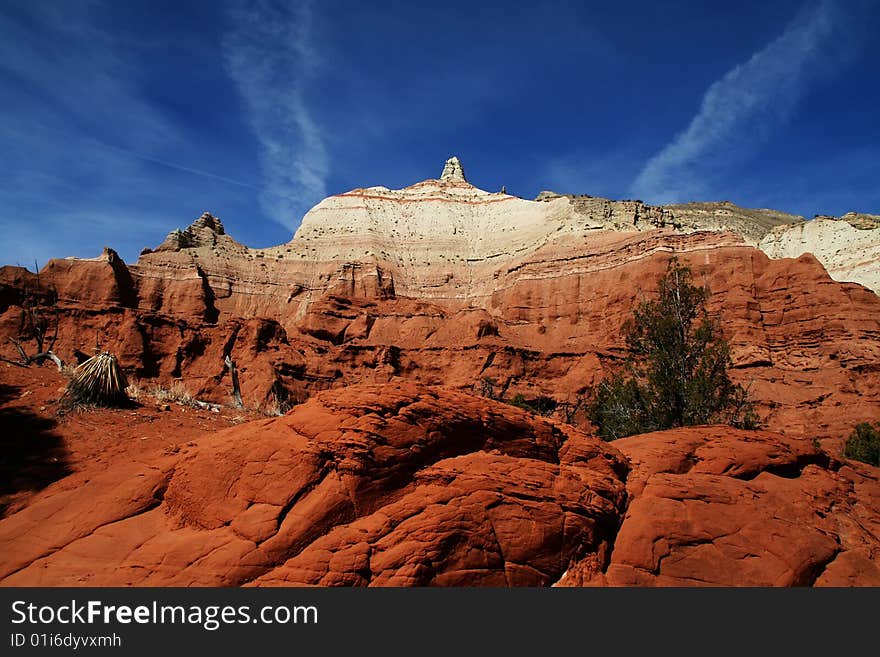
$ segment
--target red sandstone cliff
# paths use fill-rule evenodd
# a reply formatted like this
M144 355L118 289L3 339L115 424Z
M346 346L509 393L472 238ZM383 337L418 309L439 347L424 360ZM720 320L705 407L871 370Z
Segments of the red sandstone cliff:
M539 202L480 191L465 181L460 167L449 166L442 177L401 190L370 188L331 197L312 210L290 244L253 250L231 239L218 219L207 214L128 266L109 248L99 258L52 260L36 275L19 268L0 268L0 336L18 335L24 305L35 304L58 313L56 351L68 362L98 345L117 354L135 382L167 384L177 378L198 398L227 403L231 387L223 356L237 361L247 407L272 399L304 404L285 418L242 425L169 454L156 454L97 473L83 465L0 523L5 583L266 584L877 584L878 471L838 460L840 442L858 421L880 421L880 296L856 283L834 281L814 256L773 260L752 245L773 226L795 219L726 210L711 222L692 218L715 207L680 210L549 195ZM749 386L768 431L747 434L721 428L690 429L636 437L605 447L577 429L534 418L471 393L546 395L567 403L585 395L624 354L619 330L637 300L650 293L674 253L708 284L734 354L734 377Z
M858 421L880 418L880 297L857 284L833 282L814 257L773 260L727 233L699 232L684 234L665 229L641 232L596 231L589 239L566 237L494 266L483 262L449 272L445 292L437 286L429 297L404 296L399 290L415 284L389 262L312 262L307 264L247 256L211 259L201 248L150 254L128 268L111 250L95 260L52 260L37 277L15 268L0 269L4 304L0 308L0 333L13 336L19 327L22 286L57 292L60 325L56 350L69 361L76 349L89 354L97 343L117 354L135 379L165 381L180 377L196 396L225 403L231 388L222 363L227 352L239 363L246 404L263 403L273 390L300 402L318 390L364 382L387 382L399 378L475 391L486 378L508 394L548 395L564 402L588 391L621 354L620 326L639 297L651 291L673 252L692 267L714 292L710 303L724 318L724 331L734 348L735 376L750 386L771 428L797 434L808 428L821 437L841 437Z

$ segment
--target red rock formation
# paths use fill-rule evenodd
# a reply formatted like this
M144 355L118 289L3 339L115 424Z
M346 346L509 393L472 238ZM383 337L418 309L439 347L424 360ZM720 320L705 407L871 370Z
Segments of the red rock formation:
M561 583L625 586L880 586L880 469L858 463L837 461L805 441L789 439L777 434L739 431L724 427L695 427L632 437L614 442L628 458L633 468L626 485L630 500L606 573L582 575L575 566Z
M404 383L322 392L285 417L255 421L180 443L180 450L146 451L140 441L112 445L99 462L78 461L75 473L36 493L21 510L0 521L0 585L450 585L726 585L731 586L880 585L880 469L835 459L807 442L768 432L744 432L725 427L693 427L602 443L571 427L535 417L508 405L450 390Z
M749 386L771 428L792 434L841 439L856 422L880 420L880 298L859 285L834 282L809 254L795 260L774 260L722 233L598 232L587 242L564 238L495 269L484 263L466 275L476 281L471 297L457 298L454 288L426 300L400 295L392 263L312 263L327 273L308 280L303 270L273 264L272 275L240 260L212 260L201 250L150 254L130 269L131 288L125 287L121 261L51 261L39 276L41 286L59 291L60 327L56 350L69 360L76 349L88 353L98 344L118 354L133 378L163 381L181 377L195 395L222 403L228 399L230 385L222 361L227 352L239 363L246 404L264 403L275 392L300 402L318 390L364 382L388 382L395 377L475 391L488 379L504 394L547 395L566 402L588 391L622 353L620 327L639 297L651 292L673 251L692 266L698 279L704 279L713 291L712 306L722 315L725 334L732 343L736 377ZM14 335L20 324L21 271L4 268L6 311L0 315L0 334Z
M859 284L834 282L813 255L773 260L746 242L795 217L709 205L653 209L639 202L552 196L537 202L481 191L466 182L460 163L452 160L443 176L398 191L376 187L331 197L309 212L291 243L252 250L231 239L218 219L207 213L128 267L111 249L93 260L51 260L37 276L14 266L0 269L0 355L18 358L7 337L22 337L22 311L36 303L59 327L54 349L68 362L98 346L117 354L132 380L145 386L179 380L197 398L226 404L232 389L224 357L236 360L246 408L302 404L282 419L256 421L196 442L180 452L146 453L93 471L84 466L31 499L18 499L15 514L0 522L0 557L6 584L550 584L862 584L877 583L877 470L836 461L842 441L859 421L880 421L880 297ZM732 346L735 378L748 386L769 431L745 434L726 429L700 428L631 438L618 444L634 466L624 491L628 458L579 432L467 394L549 396L572 407L625 355L620 328L638 300L650 294L674 254L713 290L710 301Z
M181 585L296 584L361 585L545 585L556 581L573 559L597 571L604 565L624 504L625 461L617 450L572 428L537 419L513 407L453 391L405 385L361 386L317 396L284 418L253 422L192 442L177 455L157 457L145 464L122 459L98 471L85 470L61 481L36 496L24 510L0 522L0 582L4 585Z

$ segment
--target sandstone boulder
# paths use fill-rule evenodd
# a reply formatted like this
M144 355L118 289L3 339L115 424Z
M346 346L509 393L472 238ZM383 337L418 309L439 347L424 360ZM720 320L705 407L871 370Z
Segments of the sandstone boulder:
M627 484L629 503L606 573L586 578L574 568L562 583L623 586L880 586L880 469L835 459L806 441L789 439L774 433L738 431L727 427L694 427L632 437L614 442L629 459L632 469Z
M7 585L236 585L244 584L411 585L545 585L555 582L574 560L597 571L603 566L625 503L626 462L617 450L570 428L535 418L518 409L453 391L402 384L359 386L319 395L283 418L253 422L197 440L175 455L150 463L130 463L49 486L19 513L0 521L0 583Z

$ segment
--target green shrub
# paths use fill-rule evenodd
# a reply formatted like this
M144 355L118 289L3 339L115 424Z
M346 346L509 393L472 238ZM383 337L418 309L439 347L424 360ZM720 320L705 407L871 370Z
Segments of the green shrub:
M528 411L545 417L551 415L556 409L558 405L555 400L547 396L539 396L532 399L528 399L520 393L519 393L506 402L510 404Z
M624 327L628 355L621 369L599 383L589 408L589 417L603 439L612 440L631 435L681 426L714 423L724 423L743 428L758 428L759 421L745 389L731 381L728 374L731 363L729 345L722 335L719 320L708 313L705 307L709 294L708 287L693 285L690 269L673 258L658 285L657 298L638 305Z
M868 422L864 422L857 425L845 444L844 454L847 458L870 464L876 466L880 466L880 430L871 426Z
M605 440L611 440L653 430L654 425L651 420L648 401L645 397L646 391L633 376L628 376L622 372L616 372L599 384L593 400L588 409L588 418L597 427L600 436Z

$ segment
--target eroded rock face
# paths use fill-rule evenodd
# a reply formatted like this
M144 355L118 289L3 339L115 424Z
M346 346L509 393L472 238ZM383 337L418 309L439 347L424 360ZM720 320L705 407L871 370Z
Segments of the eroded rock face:
M91 259L78 259L70 258L50 260L39 274L45 277L47 283L37 280L33 281L35 288L50 287L61 303L75 305L87 310L99 310L109 307L134 307L137 303L137 291L129 269L119 256L113 249L105 248L101 256Z
M806 253L812 253L821 261L834 280L857 282L880 294L880 216L850 213L839 218L820 217L807 222L777 228L769 232L760 242L759 247L772 258L794 258Z
M795 226L804 222L803 217L770 209L760 209L742 208L728 201L721 202L694 202L664 206L665 210L673 216L676 223L686 230L717 230L734 232L742 236L749 245L756 246L767 233L774 229L784 230L788 226Z
M543 194L538 202L481 190L468 183L459 160L451 158L440 177L396 191L378 186L329 197L308 213L290 244L251 250L229 237L219 219L207 213L128 266L109 248L99 258L52 260L37 276L20 268L0 267L0 336L20 336L26 307L38 304L58 327L55 349L66 361L97 346L113 352L143 387L179 380L197 398L225 403L231 390L224 357L237 361L246 406L304 402L283 418L255 421L194 440L180 451L141 450L78 469L16 506L17 513L0 521L0 585L549 585L879 585L880 488L877 469L837 460L841 441L858 421L880 421L880 297L861 285L835 279L876 272L870 244L878 229L870 216L806 222L782 213L705 203L657 208L638 202ZM625 353L620 328L637 302L653 290L674 254L712 289L711 310L719 314L732 349L734 378L748 386L769 431L700 427L639 436L608 445L592 439L582 412L568 417L585 432L481 397L548 396L573 410ZM795 258L770 259L754 243L763 249Z
M254 422L199 439L180 452L149 463L124 462L96 473L83 472L45 489L26 509L0 522L0 585L272 585L281 584L369 585L546 585L555 582L574 560L585 573L602 570L625 504L626 461L616 449L576 430L536 418L509 406L453 391L402 384L357 387L319 395L283 418Z
M189 248L214 247L221 243L226 247L233 247L238 244L225 234L225 229L221 220L210 213L206 211L186 229L176 229L169 234L163 242L154 251L176 251Z
M692 586L880 586L880 469L837 459L812 444L769 431L746 432L718 426L683 428L603 443L570 426L539 418L505 404L442 388L396 383L323 392L282 418L254 421L186 442L180 451L141 451L131 459L122 446L108 462L80 464L75 472L35 494L24 508L0 521L0 585L421 586Z
M147 386L180 378L197 397L225 404L231 385L222 361L227 353L239 364L245 401L249 406L269 402L277 395L298 403L321 390L359 383L385 383L396 377L475 392L490 384L495 395L553 396L558 402L577 402L625 353L620 329L637 300L655 287L673 251L712 289L711 307L723 317L723 329L733 348L734 376L750 389L769 428L795 435L842 440L858 421L880 421L880 298L859 285L833 282L812 255L793 260L772 260L723 233L682 234L660 230L648 232L597 232L589 243L561 239L502 267L476 266L467 279L455 274L445 285L485 291L466 303L457 298L402 295L393 263L345 263L319 281L267 279L229 279L229 288L217 283L220 273L206 256L193 259L180 250L173 272L139 265L129 268L136 298L121 302L119 276L106 262L54 261L40 274L40 284L59 291L59 336L55 348L65 360L73 360L75 349L88 354L97 343L118 355L131 377ZM21 322L19 272L6 268L11 278L5 294L11 303L0 311L0 333L16 336Z
M880 421L880 298L860 285L832 281L816 256L791 252L797 259L770 259L750 244L783 231L818 230L821 219L806 223L784 213L739 208L728 203L697 203L663 208L627 201L543 194L538 202L481 190L466 182L459 162L451 159L445 175L397 191L375 186L326 198L308 213L292 242L270 249L249 249L229 237L219 219L207 213L128 267L112 251L95 260L52 260L37 277L9 267L0 270L0 335L18 335L26 289L40 288L39 298L58 297L59 336L55 349L67 360L98 345L118 354L132 377L151 385L181 378L194 396L225 403L231 390L223 358L228 354L239 364L245 403L257 406L279 397L299 403L320 390L360 383L383 383L397 378L473 391L489 388L502 395L548 396L573 405L624 355L620 328L637 301L653 291L672 253L682 259L712 289L711 308L720 314L734 353L734 377L750 388L770 429L825 439L842 440L858 421ZM874 235L868 217L831 222L857 234ZM864 256L849 271L871 270L870 249L859 249Z
M614 442L628 458L632 468L627 484L630 500L607 570L601 575L582 576L574 567L560 583L623 586L880 586L880 469L853 462L840 462L805 441L766 432L744 432L725 427L694 427L632 437Z

